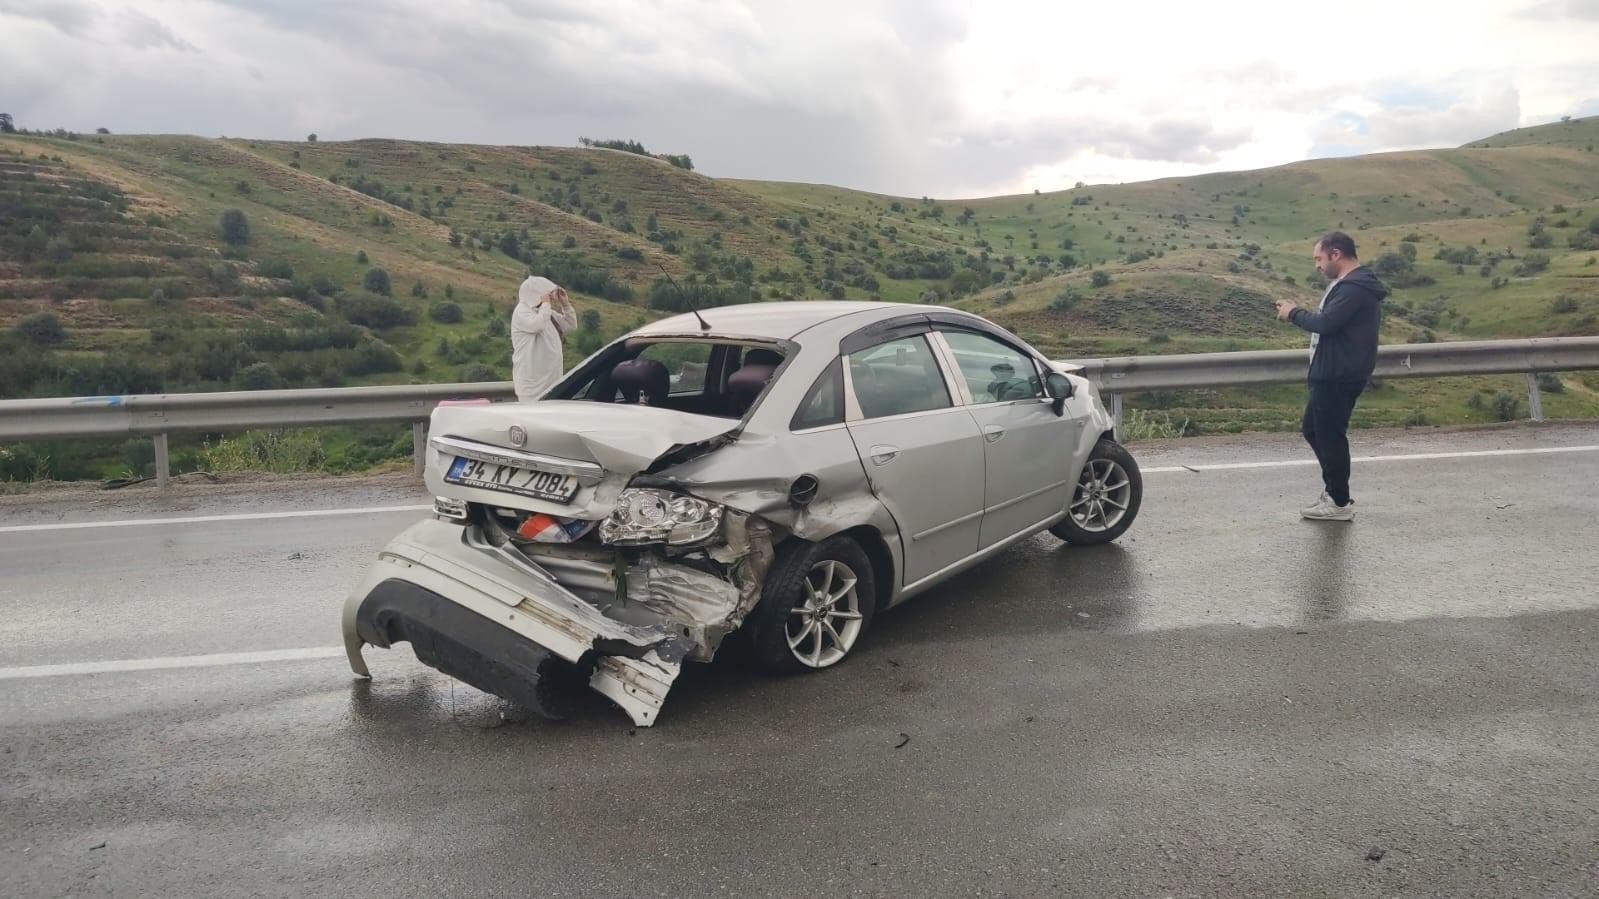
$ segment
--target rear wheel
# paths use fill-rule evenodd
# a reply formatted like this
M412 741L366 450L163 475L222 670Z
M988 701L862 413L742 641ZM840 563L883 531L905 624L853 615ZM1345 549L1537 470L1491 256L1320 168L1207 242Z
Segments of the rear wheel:
M858 545L847 537L835 537L818 544L796 541L780 550L767 576L762 597L751 617L751 642L756 660L764 667L777 671L795 673L831 667L846 659L870 625L875 605L875 586L870 562Z
M1135 519L1141 505L1142 483L1137 463L1125 448L1112 440L1101 439L1090 454L1081 473L1065 518L1050 528L1051 533L1068 543L1086 545L1110 542L1123 534Z

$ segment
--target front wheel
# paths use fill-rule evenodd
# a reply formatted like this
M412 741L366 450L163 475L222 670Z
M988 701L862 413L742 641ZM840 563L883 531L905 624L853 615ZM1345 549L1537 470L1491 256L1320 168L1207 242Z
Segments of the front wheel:
M1050 528L1051 534L1071 544L1086 545L1107 543L1122 535L1135 519L1141 505L1142 481L1136 461L1124 447L1110 439L1101 439L1090 454L1081 473L1065 518Z
M757 662L770 670L792 673L828 668L844 660L869 626L875 606L874 578L870 562L859 546L848 537L834 537L818 544L796 541L780 549L765 582L762 598L750 618L751 642Z

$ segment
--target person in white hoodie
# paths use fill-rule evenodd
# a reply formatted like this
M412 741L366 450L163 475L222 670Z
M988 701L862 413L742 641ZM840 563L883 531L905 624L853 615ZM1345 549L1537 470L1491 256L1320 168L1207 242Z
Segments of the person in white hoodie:
M565 332L576 326L577 322L575 311L566 291L547 278L531 275L520 285L517 303L511 322L513 381L518 400L522 402L536 401L559 381L564 371L562 338Z

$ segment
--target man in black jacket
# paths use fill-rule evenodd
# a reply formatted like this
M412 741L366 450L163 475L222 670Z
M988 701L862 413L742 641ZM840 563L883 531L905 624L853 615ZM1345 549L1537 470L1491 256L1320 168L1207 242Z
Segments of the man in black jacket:
M1347 430L1353 408L1375 368L1382 300L1390 293L1372 271L1358 263L1354 241L1344 232L1332 231L1317 241L1313 259L1318 270L1331 281L1317 311L1306 310L1287 300L1277 302L1277 316L1311 333L1311 358L1308 377L1309 397L1302 421L1302 432L1320 463L1325 490L1315 504L1300 511L1304 518L1314 520L1353 521L1353 502L1349 494L1350 458Z

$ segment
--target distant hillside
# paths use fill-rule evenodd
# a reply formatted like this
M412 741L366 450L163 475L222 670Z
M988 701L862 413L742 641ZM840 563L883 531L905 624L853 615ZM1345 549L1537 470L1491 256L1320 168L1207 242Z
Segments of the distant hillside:
M1059 357L1301 346L1304 335L1271 319L1272 299L1314 303L1319 285L1309 261L1313 237L1334 226L1353 233L1364 258L1396 288L1384 332L1389 341L1599 333L1599 117L1506 132L1454 149L1310 161L1269 169L984 199L897 198L823 186L707 178L652 157L609 149L491 147L390 141L280 142L165 136L3 134L0 142L0 397L507 378L506 322L518 280L530 270L550 275L577 293L585 325L569 342L570 362L617 333L681 305L660 279L662 267L710 303L825 297L937 300L990 315ZM1375 422L1476 420L1492 416L1460 388L1397 384L1368 406ZM1279 427L1291 419L1292 394L1270 401L1268 417L1242 415L1247 398L1197 394L1158 399L1173 421ZM1551 414L1599 416L1592 379L1569 378L1570 391L1548 398ZM223 235L225 212L249 232Z

